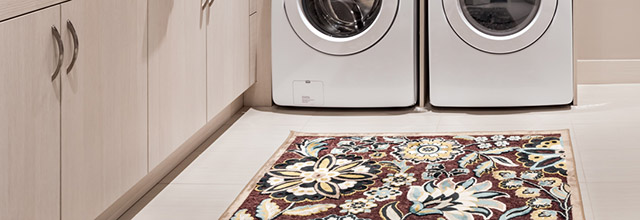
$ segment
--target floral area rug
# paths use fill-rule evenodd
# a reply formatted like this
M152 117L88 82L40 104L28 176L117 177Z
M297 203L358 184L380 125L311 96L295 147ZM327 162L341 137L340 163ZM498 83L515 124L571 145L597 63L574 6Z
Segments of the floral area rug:
M563 219L584 219L568 131L464 133L440 134L313 134L293 132L285 143L264 166L223 215L221 219L259 219L263 220L282 219L352 220L378 219L391 220L415 219L456 220L491 219L507 220L514 219L550 220Z

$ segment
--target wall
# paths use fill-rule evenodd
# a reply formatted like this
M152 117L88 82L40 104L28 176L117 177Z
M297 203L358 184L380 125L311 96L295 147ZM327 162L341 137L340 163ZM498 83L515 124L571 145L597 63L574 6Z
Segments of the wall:
M575 48L578 61L578 83L640 83L640 24L640 1L636 0L574 0Z

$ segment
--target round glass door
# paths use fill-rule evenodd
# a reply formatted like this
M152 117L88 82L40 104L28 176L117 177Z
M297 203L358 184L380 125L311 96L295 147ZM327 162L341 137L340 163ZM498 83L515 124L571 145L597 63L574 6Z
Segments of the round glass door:
M342 38L355 36L363 32L373 24L380 11L382 0L302 0L302 4L305 16L316 29L325 34L332 37Z
M445 15L450 26L459 37L470 46L487 53L500 54L504 54L513 53L524 49L535 43L544 34L551 24L555 16L557 5L559 0L442 0Z
M467 20L477 29L487 34L497 36L504 36L513 34L522 30L531 23L537 13L540 6L540 0L460 0L462 6L462 10Z
M303 42L312 48L320 52L332 55L350 55L362 52L373 46L383 38L392 26L399 8L400 0L284 0L284 7L289 22L293 30Z

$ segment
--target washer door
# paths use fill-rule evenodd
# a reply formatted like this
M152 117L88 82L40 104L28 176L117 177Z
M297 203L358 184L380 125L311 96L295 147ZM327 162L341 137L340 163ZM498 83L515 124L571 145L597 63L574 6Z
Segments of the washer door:
M300 39L304 41L309 46L321 52L333 55L349 55L361 52L371 47L381 40L391 27L395 19L399 6L399 0L284 0L284 5L287 17L291 26Z
M525 48L533 44L546 32L553 20L557 9L558 0L442 0L446 17L451 27L460 38L468 44L473 47L484 52L496 54L506 54L516 52Z

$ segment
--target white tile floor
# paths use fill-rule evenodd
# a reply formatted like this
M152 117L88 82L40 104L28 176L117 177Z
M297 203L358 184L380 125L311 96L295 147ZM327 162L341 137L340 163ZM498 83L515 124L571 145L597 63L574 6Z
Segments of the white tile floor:
M407 109L381 110L336 110L269 108L249 109L236 121L225 126L226 131L220 131L211 138L210 143L197 150L187 161L193 161L181 165L150 193L121 218L124 219L217 219L255 173L288 136L290 130L309 132L433 132L478 131L570 129L576 156L578 173L587 219L609 220L616 219L638 219L634 209L640 205L640 190L635 189L640 183L640 165L636 162L640 151L639 141L634 139L640 132L640 85L586 85L579 87L580 105L576 107L477 110L471 109L447 109L425 110Z

